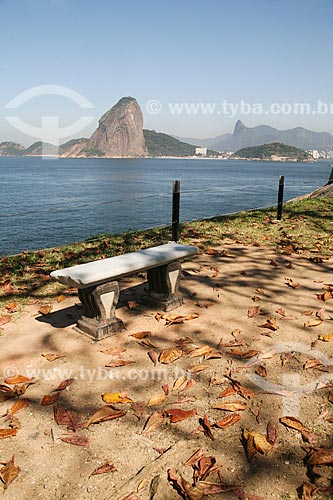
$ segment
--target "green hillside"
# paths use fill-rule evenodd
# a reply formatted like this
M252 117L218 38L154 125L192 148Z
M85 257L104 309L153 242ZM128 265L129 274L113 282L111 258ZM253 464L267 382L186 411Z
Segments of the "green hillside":
M301 149L281 143L270 143L257 146L243 148L237 151L233 155L233 157L252 159L256 158L263 159L271 159L271 156L275 156L294 159L301 160L299 161L311 159L311 156L305 151Z
M157 157L158 156L195 156L195 146L182 142L176 139L169 135L162 133L155 132L154 130L144 130L144 135L145 141L149 156Z

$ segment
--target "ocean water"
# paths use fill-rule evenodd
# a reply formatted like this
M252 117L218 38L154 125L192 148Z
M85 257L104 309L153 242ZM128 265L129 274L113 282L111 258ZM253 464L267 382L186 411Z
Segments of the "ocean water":
M285 175L285 200L307 193L325 184L328 180L331 169L329 160L312 163L296 163L187 159L44 159L36 157L0 157L0 226L0 255L16 254L24 250L52 247L80 240L102 233L114 233L170 224L172 205L172 180L181 179L181 221L187 221L276 204L279 176Z

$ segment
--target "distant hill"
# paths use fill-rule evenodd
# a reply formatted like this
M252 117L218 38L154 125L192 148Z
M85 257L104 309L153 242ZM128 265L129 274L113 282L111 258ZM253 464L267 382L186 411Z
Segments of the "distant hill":
M184 140L190 144L195 144L213 149L219 151L235 151L242 148L277 142L307 150L312 149L322 150L326 151L333 150L333 135L327 132L316 132L300 127L285 130L281 130L265 125L260 125L252 128L246 127L242 121L238 119L232 134L228 133L212 138L202 139L176 137L180 140Z
M25 148L21 145L17 143L8 141L0 143L0 156L17 156L21 155Z
M280 143L270 143L262 145L243 148L235 152L232 156L238 158L253 159L258 158L264 160L271 160L273 156L277 160L280 158L289 158L294 160L303 161L312 159L312 157L305 151L301 149L291 146Z
M37 141L27 148L21 153L21 155L26 156L39 156L43 155L41 154L54 156L57 155L58 150L56 146L52 144L48 143L44 143L40 141Z
M144 130L144 135L145 141L149 156L157 157L158 156L191 156L195 155L195 146L180 141L169 135L162 133L155 132L154 130Z

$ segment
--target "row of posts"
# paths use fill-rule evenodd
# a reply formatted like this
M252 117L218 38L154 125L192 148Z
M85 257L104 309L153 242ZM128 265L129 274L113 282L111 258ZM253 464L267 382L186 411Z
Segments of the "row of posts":
M172 208L172 241L177 242L179 238L180 214L180 181L176 179L173 183ZM282 220L283 206L284 184L284 176L280 176L279 183L278 193L277 216L277 220Z
M180 181L176 179L173 183L172 211L172 240L177 242L179 238L179 226L180 222L179 220L180 212ZM277 214L277 220L282 220L283 210L284 184L284 176L280 176L279 181L278 191ZM333 168L332 166L330 175L329 180L327 184L333 184Z

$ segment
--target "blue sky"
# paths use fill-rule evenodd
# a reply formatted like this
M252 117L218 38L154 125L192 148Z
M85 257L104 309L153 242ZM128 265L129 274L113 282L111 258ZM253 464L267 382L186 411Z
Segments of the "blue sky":
M137 99L143 111L145 127L185 137L211 137L232 131L236 120L240 117L248 127L264 123L281 128L303 126L312 130L333 132L333 67L332 63L333 27L333 0L170 0L166 1L130 0L0 0L1 44L0 75L0 141L16 140L27 146L34 140L18 131L4 119L10 112L3 107L17 95L36 86L51 84L67 87L81 94L93 104L94 122L75 136L89 136L96 126L98 118L123 96L131 95ZM87 112L65 97L50 95L36 97L25 103L14 113L27 123L40 126L41 116L58 115L62 127L70 124ZM271 113L269 106L274 103L308 103L313 110L318 101L332 105L332 113L315 114ZM172 114L169 103L190 103L209 103L217 106L210 112ZM234 105L259 103L265 111L263 115L238 109L232 115L221 110L220 105L224 101ZM152 114L147 111L147 102L157 100L162 111Z

